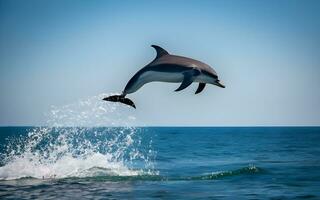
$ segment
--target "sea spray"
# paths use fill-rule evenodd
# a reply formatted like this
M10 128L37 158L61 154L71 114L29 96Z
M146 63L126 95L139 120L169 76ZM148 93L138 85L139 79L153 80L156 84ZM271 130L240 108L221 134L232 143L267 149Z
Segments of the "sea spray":
M143 131L138 128L132 127L135 117L127 113L127 111L117 104L104 102L101 99L109 94L101 94L78 102L60 107L52 107L51 111L48 115L48 121L46 126L32 128L29 132L27 137L18 137L7 143L7 150L3 161L3 165L0 169L0 180L16 179L26 177L30 177L42 179L53 178L102 176L131 176L149 174L156 174L153 167L154 151L152 150L150 138L143 137Z

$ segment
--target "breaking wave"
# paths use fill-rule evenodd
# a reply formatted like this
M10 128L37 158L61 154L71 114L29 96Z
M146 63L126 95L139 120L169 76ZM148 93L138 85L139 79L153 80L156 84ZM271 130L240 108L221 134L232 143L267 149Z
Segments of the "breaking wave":
M56 179L55 177L50 177L44 180L56 180L62 183L75 182L83 182L88 181L92 182L99 181L117 182L126 181L201 181L214 180L218 180L230 177L248 175L260 174L264 172L264 170L255 166L244 167L239 169L228 171L224 171L214 172L206 174L195 176L163 176L156 173L132 173L119 175L118 173L112 173L109 168L93 167L81 172L73 175L75 176L70 176L63 178ZM27 177L19 178L19 180L24 180L31 184L30 180L34 180L34 177Z
M101 99L109 94L101 94L72 104L59 107L52 107L51 111L48 115L48 121L47 126L31 128L27 136L22 136L11 139L6 146L6 151L1 156L3 159L0 169L0 180L7 180L20 179L26 177L30 177L40 179L78 177L111 176L133 176L156 175L159 173L154 170L153 162L155 153L151 147L152 140L142 137L143 131L137 128L131 126L136 118L128 110L117 104L104 102Z

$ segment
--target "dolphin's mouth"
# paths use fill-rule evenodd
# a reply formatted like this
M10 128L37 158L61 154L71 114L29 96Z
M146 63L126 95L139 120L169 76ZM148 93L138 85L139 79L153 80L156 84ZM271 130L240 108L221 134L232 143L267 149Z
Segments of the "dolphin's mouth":
M222 88L225 88L225 85L221 83L219 82L221 81L216 81L215 85L216 85Z

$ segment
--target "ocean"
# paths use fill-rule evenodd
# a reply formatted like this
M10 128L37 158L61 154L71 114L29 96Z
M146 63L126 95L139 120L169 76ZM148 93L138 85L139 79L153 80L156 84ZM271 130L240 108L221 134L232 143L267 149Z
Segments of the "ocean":
M132 199L320 199L320 127L129 127L46 127L0 127L0 199Z

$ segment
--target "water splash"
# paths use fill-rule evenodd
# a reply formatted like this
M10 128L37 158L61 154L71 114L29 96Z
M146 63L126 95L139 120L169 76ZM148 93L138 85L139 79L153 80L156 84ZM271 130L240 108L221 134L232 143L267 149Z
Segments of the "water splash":
M60 107L54 106L51 107L51 111L47 115L48 119L47 122L48 126L59 127L68 127L72 126L81 127L97 127L102 126L106 127L115 126L120 126L131 127L137 118L133 114L134 110L130 107L111 102L102 101L103 98L115 94L101 94L99 95L80 100L74 103L66 105Z
M49 119L46 127L35 127L29 132L27 137L20 137L8 144L4 162L4 166L0 167L0 180L7 180L23 178L23 177L46 178L87 177L101 175L124 176L133 176L149 174L157 174L153 167L154 152L151 147L151 140L147 141L142 136L143 132L137 128L131 126L135 119L135 117L127 113L128 111L118 104L102 102L101 99L108 94L101 94L72 104L59 107L53 107L51 111L48 115Z

